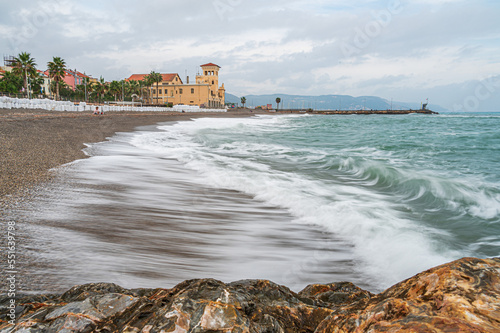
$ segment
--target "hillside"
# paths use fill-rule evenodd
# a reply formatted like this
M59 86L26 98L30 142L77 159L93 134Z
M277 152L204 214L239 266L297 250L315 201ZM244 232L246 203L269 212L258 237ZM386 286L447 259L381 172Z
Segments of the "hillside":
M276 94L270 94L268 95L246 95L246 106L253 107L270 104L276 107L276 97L281 98L280 108L291 109L307 109L311 108L317 110L335 110L339 109L346 110L359 110L363 109L370 110L370 109L383 110L391 109L391 101L375 96L365 96L355 97L347 95L332 95L310 96L298 95ZM418 102L406 102L392 101L392 109L420 109L422 105ZM226 93L226 103L231 103L240 104L240 97ZM442 106L430 104L428 108L435 111L446 111Z

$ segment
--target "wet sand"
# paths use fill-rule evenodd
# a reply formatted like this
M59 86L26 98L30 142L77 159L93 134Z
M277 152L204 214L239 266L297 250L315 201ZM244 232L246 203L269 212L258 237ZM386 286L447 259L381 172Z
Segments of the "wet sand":
M89 112L58 112L42 110L12 109L0 109L0 207L21 200L30 194L35 187L52 180L50 169L86 157L82 150L86 143L100 142L118 132L128 132L139 126L151 125L161 122L185 120L201 117L240 117L251 116L255 114L247 110L237 110L228 112L200 113L154 112L109 112L104 115L96 116Z
M212 276L229 281L237 279L262 276L279 281L285 273L292 276L301 287L309 282L310 272L292 271L304 258L313 258L318 249L310 244L326 237L320 231L287 224L291 218L286 211L267 206L246 195L225 190L216 191L192 186L192 173L181 177L181 167L169 172L163 163L161 174L172 182L162 182L163 191L154 195L162 199L160 205L152 206L155 202L142 195L133 197L147 200L138 205L128 205L126 195L133 192L129 187L120 192L120 186L108 185L99 188L103 195L99 198L100 205L92 206L85 196L85 186L100 187L99 183L89 185L90 177L81 188L61 178L64 173L49 170L87 156L82 151L86 143L101 142L119 132L129 132L138 127L202 117L248 117L256 114L247 110L232 111L225 113L201 113L197 114L118 112L97 116L87 113L49 112L42 110L0 110L0 156L1 160L0 187L0 210L2 214L0 230L4 235L7 220L16 222L16 289L25 293L34 293L62 291L74 285L95 281L109 281L128 286L172 286L185 279ZM82 178L89 173L101 175L101 170L83 168L79 174ZM2 275L7 271L6 257L2 254L0 269ZM80 212L76 215L67 214L59 221L58 216L74 208ZM64 191L69 186L75 186L78 198L71 197L71 191ZM141 226L140 230L135 226L139 221ZM91 200L96 194L91 191ZM5 237L0 245L5 246Z

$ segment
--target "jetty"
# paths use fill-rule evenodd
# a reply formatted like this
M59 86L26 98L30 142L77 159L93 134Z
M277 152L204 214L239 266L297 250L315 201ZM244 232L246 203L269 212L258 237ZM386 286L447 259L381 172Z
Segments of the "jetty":
M364 115L380 114L393 115L416 114L439 114L431 110L422 109L420 110L327 110L309 111L309 113L318 114L327 114L350 115L355 114Z
M288 109L270 110L271 112L288 113L300 113L319 114L332 115L330 114L341 115L371 115L375 114L388 115L395 115L418 114L438 114L437 112L427 109L428 103L424 103L421 108L417 110L409 109L388 109L382 110L366 109L362 109L352 110L354 109L344 110L339 109L335 110L315 110L311 108L307 109Z

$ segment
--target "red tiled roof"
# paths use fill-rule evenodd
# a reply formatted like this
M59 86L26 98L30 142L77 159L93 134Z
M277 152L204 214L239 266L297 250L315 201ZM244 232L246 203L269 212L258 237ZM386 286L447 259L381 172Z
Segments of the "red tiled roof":
M144 80L147 75L150 75L148 74L134 74L130 76L126 81L130 81L134 80L137 81ZM173 81L178 74L176 73L170 73L168 74L161 74L164 82L165 81L169 82ZM179 76L179 81L180 79L182 83L182 81Z
M215 66L220 68L221 68L221 67L213 63L209 63L199 66L202 67Z
M68 76L75 76L82 78L91 78L85 74L82 73L71 69L66 69L65 71L65 75ZM47 72L48 74L48 71Z
M91 77L83 73L77 71L77 75L81 77L88 78L89 78Z
M48 77L48 71L44 71L40 70L37 69L37 72L42 75Z

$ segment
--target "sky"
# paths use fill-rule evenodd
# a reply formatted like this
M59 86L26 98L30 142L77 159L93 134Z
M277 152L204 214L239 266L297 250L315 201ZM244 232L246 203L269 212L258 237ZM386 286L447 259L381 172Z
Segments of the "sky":
M63 57L68 67L108 81L128 78L131 74L152 72L177 73L182 77L190 76L193 80L202 64L213 62L221 67L220 78L229 93L239 96L254 94L272 94L319 95L338 94L356 96L377 96L390 100L418 103L426 100L454 111L500 111L500 1L496 0L352 0L308 0L265 1L257 0L145 0L141 1L123 0L20 0L14 1L0 0L0 53L7 56L29 51L41 70L55 56Z

